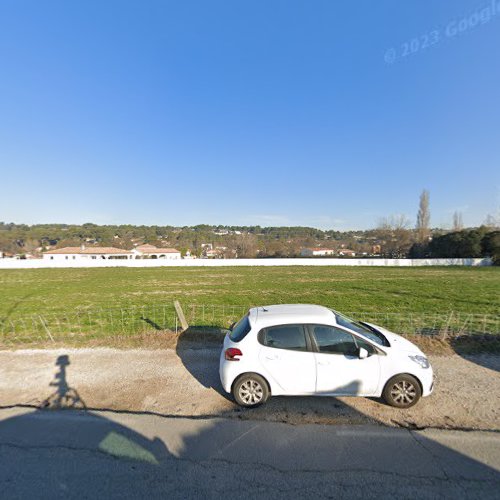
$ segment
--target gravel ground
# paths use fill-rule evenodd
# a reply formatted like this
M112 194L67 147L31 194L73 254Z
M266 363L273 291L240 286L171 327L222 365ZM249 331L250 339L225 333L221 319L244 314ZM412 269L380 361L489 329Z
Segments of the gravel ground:
M60 395L72 396L62 402L62 406L85 406L90 409L102 409L151 412L174 416L206 417L221 416L233 418L278 421L291 423L356 424L376 423L414 428L436 427L466 429L500 430L500 356L491 355L461 356L430 356L436 375L436 387L433 395L423 399L414 407L408 410L399 410L389 407L379 400L360 398L280 397L272 398L265 406L252 410L239 409L221 390L218 376L218 349L202 349L124 350L98 348L94 349L71 349L0 351L0 407L16 405L53 406ZM60 369L66 371L61 377Z

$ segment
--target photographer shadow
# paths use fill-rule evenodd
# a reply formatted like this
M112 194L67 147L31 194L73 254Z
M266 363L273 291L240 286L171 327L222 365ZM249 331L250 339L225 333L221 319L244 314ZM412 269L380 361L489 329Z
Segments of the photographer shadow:
M55 375L55 380L49 383L49 385L57 389L47 398L41 403L40 408L43 409L77 409L86 410L87 408L84 401L81 398L77 390L69 386L67 381L66 368L70 365L69 356L67 355L60 355L57 359L55 364L59 367L59 371Z

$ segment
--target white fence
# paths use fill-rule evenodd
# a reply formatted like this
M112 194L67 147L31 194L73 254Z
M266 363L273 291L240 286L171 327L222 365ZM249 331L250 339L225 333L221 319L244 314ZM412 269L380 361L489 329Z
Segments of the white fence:
M64 261L53 261L41 259L28 259L24 260L5 258L0 260L0 269L25 269L48 268L80 268L113 267L213 267L236 266L380 266L407 267L430 266L490 266L493 262L488 258L470 258L460 259L456 258L414 259L378 259L368 258L364 259L346 258L297 258L241 259L194 259L170 260L166 259L110 260L97 260L79 259Z

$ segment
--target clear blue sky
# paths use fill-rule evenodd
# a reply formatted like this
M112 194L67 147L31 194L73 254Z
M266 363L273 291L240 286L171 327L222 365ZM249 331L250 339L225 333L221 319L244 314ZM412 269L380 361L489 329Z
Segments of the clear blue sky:
M154 1L46 1L0 0L0 220L18 222L115 223L188 225L202 223L280 225L305 225L335 229L372 228L381 217L402 212L414 222L421 189L430 190L432 225L450 225L454 210L462 210L465 225L479 225L488 213L496 214L500 201L500 6L489 0L441 2L417 0L367 1L300 0Z

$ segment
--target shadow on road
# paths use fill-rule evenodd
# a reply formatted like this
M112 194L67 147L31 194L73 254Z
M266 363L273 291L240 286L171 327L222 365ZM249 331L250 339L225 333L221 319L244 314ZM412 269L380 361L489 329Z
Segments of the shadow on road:
M177 340L176 348L176 352L179 358L186 369L203 387L214 390L227 399L230 399L223 390L220 383L218 365L218 358L223 341L227 330L208 325L194 328L190 328L180 333ZM213 350L209 364L200 360L199 351Z
M175 433L168 434L170 419L154 415L154 425L139 432L124 424L136 425L138 421L121 416L112 418L86 410L84 403L68 380L69 355L61 355L56 360L57 372L50 386L56 388L39 410L30 410L25 414L4 419L0 412L0 447L3 457L0 472L0 484L8 484L11 497L109 496L164 495L169 493L180 499L190 495L211 496L220 489L221 479L234 491L246 491L249 470L253 478L252 489L276 496L281 490L273 489L276 478L269 480L269 475L275 474L283 481L283 473L290 473L283 482L292 493L315 487L318 494L345 494L345 485L351 481L359 496L365 491L371 494L414 497L421 494L420 486L435 496L444 495L494 497L497 489L491 489L492 482L498 485L499 475L493 468L423 435L405 430L381 428L361 437L357 427L339 426L294 426L255 420L242 422L234 419L204 420L189 428L181 423ZM202 371L191 359L193 337L186 337L180 343L177 352L192 375L206 387L218 386L218 356L213 356ZM274 405L287 404L290 414L301 409L301 401L312 398L272 398L268 405L255 410L236 410L243 413L272 411ZM334 412L347 406L334 398L313 398L320 400ZM329 473L328 480L317 482L317 473ZM388 470L399 480L387 482ZM266 475L252 474L252 465ZM234 416L234 410L218 416ZM359 479L365 474L369 480Z
M67 355L61 355L56 359L56 364L59 368L58 372L55 375L55 380L49 385L56 387L56 391L41 403L41 408L56 409L86 409L86 406L84 402L80 397L76 389L73 388L68 385L66 377L66 367L70 365L69 356Z
M450 345L458 355L471 362L495 371L500 372L500 335L490 334L468 334L455 337L450 340Z

